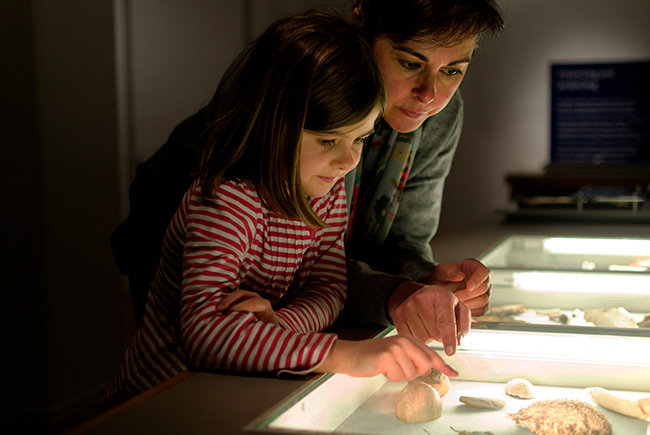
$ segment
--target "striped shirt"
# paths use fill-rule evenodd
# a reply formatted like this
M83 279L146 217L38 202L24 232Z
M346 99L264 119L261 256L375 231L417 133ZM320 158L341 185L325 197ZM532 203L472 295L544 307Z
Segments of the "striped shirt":
M309 373L323 362L336 338L335 334L321 333L338 318L346 297L346 265L343 241L347 222L346 199L342 179L323 198L309 198L312 209L330 228L315 229L298 220L288 220L264 207L253 187L234 181L223 183L214 197L203 197L198 179L186 193L166 232L161 259L147 302L143 321L128 349L116 376L107 391L107 397L119 392L129 398L156 385L180 372L190 369L254 373L287 372L295 374ZM219 302L227 294L238 288L255 291L271 303L281 326L261 322L251 313L237 312L226 314L215 309Z

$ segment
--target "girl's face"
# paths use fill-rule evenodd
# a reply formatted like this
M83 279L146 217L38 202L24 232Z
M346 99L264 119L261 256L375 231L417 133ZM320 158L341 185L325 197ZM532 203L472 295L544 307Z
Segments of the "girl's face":
M392 128L400 132L411 132L418 128L427 118L440 112L447 104L462 81L467 71L478 38L472 37L455 46L432 48L426 44L418 43L411 40L401 43L395 43L385 36L380 35L373 40L372 49L379 63L387 94L387 105L383 117Z
M380 109L376 107L366 119L357 124L326 132L319 132L304 130L302 136L300 164L302 185L305 193L312 197L322 197L330 191L337 180L343 177L358 164L365 139L374 132L375 123L380 113Z

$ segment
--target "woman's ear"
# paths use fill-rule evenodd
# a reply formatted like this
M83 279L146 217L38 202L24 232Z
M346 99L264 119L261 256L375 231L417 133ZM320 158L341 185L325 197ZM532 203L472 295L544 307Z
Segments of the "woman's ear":
M361 22L361 18L360 14L359 7L355 7L352 12L352 18L353 24L361 26L359 25L363 24Z

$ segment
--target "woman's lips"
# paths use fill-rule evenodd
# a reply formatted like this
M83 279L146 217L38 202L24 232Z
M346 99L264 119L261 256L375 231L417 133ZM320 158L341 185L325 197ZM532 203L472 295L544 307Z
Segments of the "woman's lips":
M331 183L337 180L338 177L329 177L319 176L317 177L327 183Z
M399 107L399 110L406 116L412 119L419 119L425 116L429 112L418 112L407 110L403 108Z

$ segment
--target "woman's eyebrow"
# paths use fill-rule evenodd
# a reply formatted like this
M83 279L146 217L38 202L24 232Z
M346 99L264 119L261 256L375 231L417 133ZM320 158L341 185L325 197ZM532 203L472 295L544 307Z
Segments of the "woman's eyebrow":
M465 58L454 61L449 63L449 64L447 65L452 66L465 63L470 63L471 61L471 57L467 57L469 58Z
M406 46L394 45L393 49L404 52L412 56L416 57L425 62L429 62L429 58L426 56ZM453 61L447 64L451 66L460 64L465 63L470 63L471 59L471 55L469 57Z
M395 45L394 44L393 49L404 52L420 59L423 61L428 62L429 58L426 56L406 46Z

